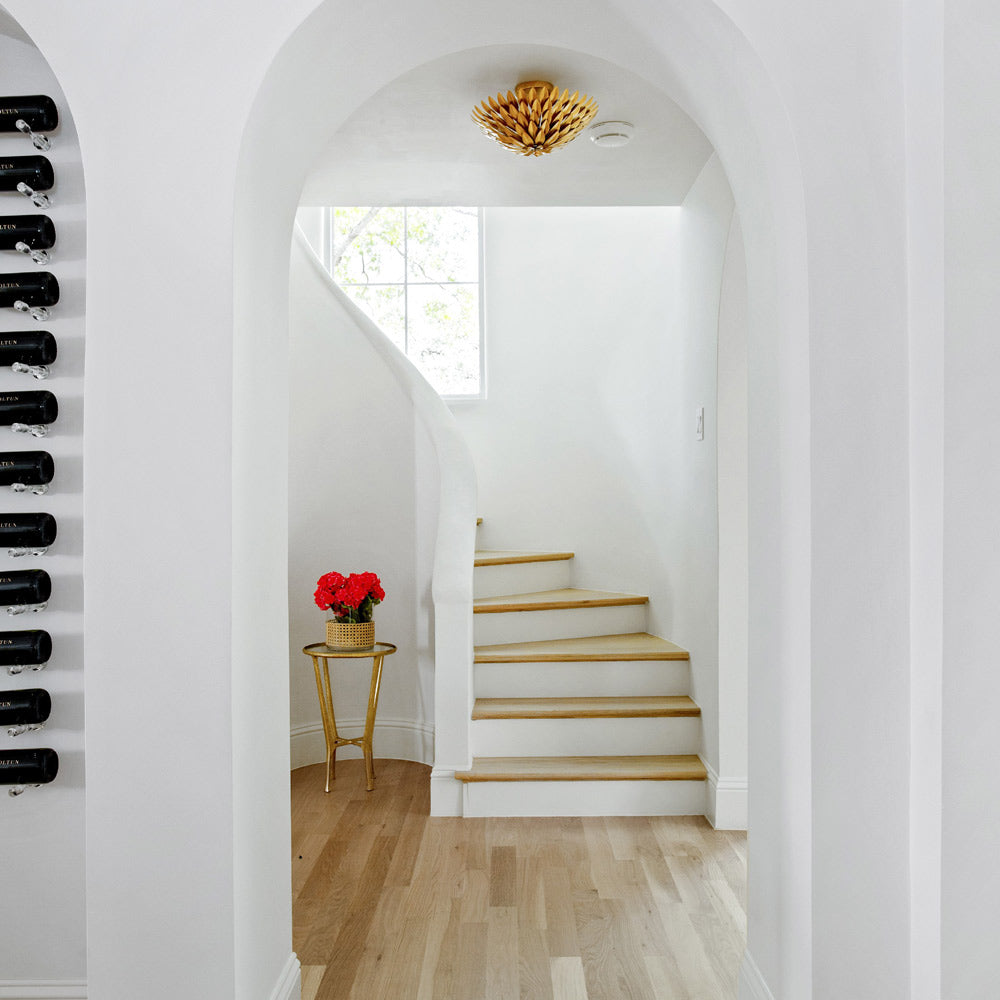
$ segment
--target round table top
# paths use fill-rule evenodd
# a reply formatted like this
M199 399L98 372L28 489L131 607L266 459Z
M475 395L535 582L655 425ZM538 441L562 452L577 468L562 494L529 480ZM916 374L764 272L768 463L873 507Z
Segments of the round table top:
M385 642L376 642L372 647L332 647L320 642L305 646L302 651L307 655L326 658L360 658L389 655L396 652L397 648L394 644Z

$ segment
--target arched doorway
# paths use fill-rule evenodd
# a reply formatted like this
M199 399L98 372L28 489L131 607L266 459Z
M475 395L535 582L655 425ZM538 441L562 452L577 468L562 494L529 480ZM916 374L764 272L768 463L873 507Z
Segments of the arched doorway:
M623 64L641 63L649 79L676 98L708 135L725 165L743 221L748 270L751 373L751 575L756 584L750 602L750 753L755 796L751 809L750 952L781 994L807 996L811 982L809 679L799 667L809 656L809 438L792 432L808 411L806 284L801 179L781 103L747 40L711 2L693 9L680 3L662 7L657 24L637 32L617 11L596 3L570 26L558 15L526 4L534 42L574 47ZM346 116L376 89L414 65L456 49L509 39L519 13L508 8L494 22L486 15L456 24L447 12L418 5L393 13L392 31L381 37L377 59L368 58L369 44L380 30L364 9L345 16L327 5L319 8L284 45L265 79L244 135L237 192L235 267L234 592L253 585L247 582L285 572L281 547L262 549L254 526L263 512L282 507L278 480L262 488L254 456L266 447L273 456L283 454L286 428L261 388L283 372L287 307L287 250L298 194L306 169ZM255 762L277 783L272 749L287 739L274 717L285 703L281 674L262 684L234 676L234 743L252 748L241 765L250 774ZM233 628L237 659L242 649L280 662L285 636L280 616L262 617L252 600L236 601ZM236 841L264 807L250 801L236 816ZM288 908L279 886L274 884L260 904ZM313 109L321 99L326 117L318 124ZM756 964L750 960L745 973L752 983ZM294 137L287 143L275 143L277 133ZM274 817L267 827L277 837Z

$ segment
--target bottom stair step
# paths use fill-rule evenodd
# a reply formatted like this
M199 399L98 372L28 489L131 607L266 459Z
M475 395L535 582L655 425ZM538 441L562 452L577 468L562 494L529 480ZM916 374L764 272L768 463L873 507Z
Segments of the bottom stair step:
M463 816L470 817L639 816L679 816L704 815L707 807L707 785L704 765L696 755L650 756L623 757L545 757L523 758L510 757L476 758L471 769L455 775L463 784Z
M476 758L470 771L456 772L456 779L467 782L577 781L705 781L707 774L704 764L697 755L652 755L646 756L506 757Z

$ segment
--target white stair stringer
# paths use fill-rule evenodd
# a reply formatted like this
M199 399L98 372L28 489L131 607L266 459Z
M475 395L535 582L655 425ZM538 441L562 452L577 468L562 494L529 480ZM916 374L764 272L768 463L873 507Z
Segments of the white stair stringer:
M550 560L479 566L474 567L474 597L478 598L530 592L562 589L570 586L571 570L571 560L567 559Z
M474 689L477 697L555 697L566 696L597 697L689 694L689 661L622 660L617 661L475 663Z
M645 604L605 607L588 607L564 609L479 613L474 614L474 641L476 645L522 642L561 638L581 637L614 633L638 632L645 629L646 609Z
M499 757L688 754L698 753L701 726L699 717L612 717L608 718L510 719L480 719L471 722L471 745L473 757Z

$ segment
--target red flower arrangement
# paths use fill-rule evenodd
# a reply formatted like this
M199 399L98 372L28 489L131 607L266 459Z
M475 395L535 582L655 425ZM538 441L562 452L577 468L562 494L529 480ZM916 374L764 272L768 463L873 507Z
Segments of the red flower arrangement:
M373 606L384 600L385 594L377 575L371 572L353 573L346 577L335 571L320 576L314 596L315 603L319 608L331 610L337 622L352 623L372 622Z

